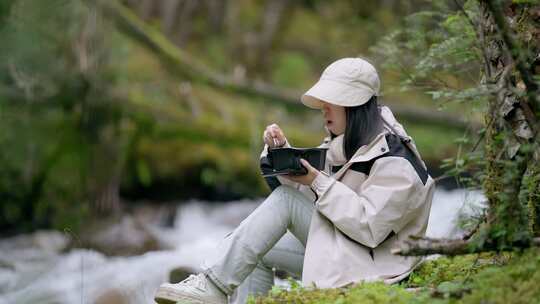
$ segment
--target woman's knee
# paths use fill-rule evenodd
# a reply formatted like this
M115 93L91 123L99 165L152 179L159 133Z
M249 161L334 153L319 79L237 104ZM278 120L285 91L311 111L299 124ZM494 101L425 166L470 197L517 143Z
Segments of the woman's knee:
M305 210L309 210L313 209L313 204L310 198L308 197L298 189L288 185L280 185L279 187L275 188L271 194L267 197L266 202L274 208L286 209L289 212L299 209Z
M271 196L287 197L288 198L302 199L303 195L301 191L289 185L280 185L272 191Z
M297 189L292 187L292 186L284 184L282 184L273 190L272 193L289 193L294 191L292 190L297 190Z

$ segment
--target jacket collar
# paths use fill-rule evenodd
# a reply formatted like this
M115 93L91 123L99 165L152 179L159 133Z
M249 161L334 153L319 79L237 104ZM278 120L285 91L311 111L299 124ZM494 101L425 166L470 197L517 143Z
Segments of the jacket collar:
M389 132L387 130L383 130L368 144L360 147L355 153L352 157L349 162L351 163L368 161L374 158L384 154L389 151L388 142L387 144L386 136Z
M327 153L327 159L330 165L333 166L339 166L343 165L347 162L344 151L343 146L343 142L344 134L342 134L330 140L327 145L328 150Z
M360 147L355 153L351 159L347 162L333 175L335 179L339 179L350 166L355 163L359 162L363 162L371 160L381 155L388 153L389 149L387 141L385 136L389 133L385 128L368 144Z

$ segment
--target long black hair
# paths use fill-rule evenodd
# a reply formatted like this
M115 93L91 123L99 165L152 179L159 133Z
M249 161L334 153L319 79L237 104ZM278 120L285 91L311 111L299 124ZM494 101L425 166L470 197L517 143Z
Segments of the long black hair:
M360 147L369 143L383 130L383 123L379 107L378 108L377 96L373 96L364 104L359 106L349 107L345 107L346 121L346 125L343 142L343 148L347 161L350 160L355 153ZM337 135L332 134L331 137L335 137Z

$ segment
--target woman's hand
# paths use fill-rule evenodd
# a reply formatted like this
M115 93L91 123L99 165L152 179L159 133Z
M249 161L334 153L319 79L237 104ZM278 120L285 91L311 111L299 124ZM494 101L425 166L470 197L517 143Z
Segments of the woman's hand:
M307 174L298 176L288 175L284 175L282 176L294 182L296 182L305 185L310 186L315 178L320 174L319 170L318 170L310 165L309 162L304 159L300 159L301 162L304 167L308 170Z
M275 124L268 125L263 133L263 141L271 148L282 147L286 142L286 138L283 132L278 125L274 123Z

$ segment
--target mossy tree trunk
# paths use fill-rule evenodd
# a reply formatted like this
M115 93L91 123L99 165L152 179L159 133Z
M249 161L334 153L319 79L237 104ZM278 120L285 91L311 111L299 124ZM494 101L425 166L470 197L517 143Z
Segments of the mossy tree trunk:
M526 64L528 70L533 59L529 50L521 49L520 45L526 45L522 38L528 36L518 32L518 20L523 23L530 23L530 15L527 6L510 5L507 1L502 5L493 1L482 1L480 7L480 17L478 23L480 37L484 37L483 46L486 58L484 72L486 84L492 88L493 95L488 102L488 111L486 115L486 177L483 186L489 203L487 218L487 231L484 235L486 241L496 244L497 248L502 249L517 243L526 243L532 235L528 228L527 205L520 201L520 192L530 188L523 183L528 180L523 178L536 162L533 149L537 148L535 138L538 125L537 118L530 105L535 103L526 91L533 89L524 85L524 75L518 70L520 64ZM500 23L511 23L513 27L506 26ZM508 38L515 40L509 43Z
M489 110L486 114L486 178L484 184L484 189L489 202L487 221L487 232L484 236L499 249L518 244L527 243L531 238L540 236L538 212L540 204L538 193L540 184L538 135L540 114L538 86L534 79L539 75L540 29L540 5L524 3L518 4L511 1L481 1L478 28L481 37L485 37L483 44L486 61L484 70L486 83L493 88L493 94L489 102Z
M469 239L452 240L424 238L414 239L404 242L402 248L397 248L392 252L403 255L422 255L440 253L452 255L493 250L505 250L514 247L525 247L540 244L540 149L539 145L540 115L540 93L537 82L540 71L540 4L521 2L490 0L480 0L478 20L471 22L477 26L477 32L484 63L484 73L483 82L491 92L485 117L485 177L483 183L483 189L488 200L486 219Z

